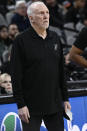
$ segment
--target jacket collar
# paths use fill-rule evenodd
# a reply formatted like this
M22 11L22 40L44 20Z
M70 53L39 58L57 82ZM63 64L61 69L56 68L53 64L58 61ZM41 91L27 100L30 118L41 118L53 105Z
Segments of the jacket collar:
M28 31L29 29L29 32L32 34L30 34L33 38L37 38L42 39L42 37L40 37L30 24ZM48 37L52 37L52 36L50 32L48 27L47 31L47 35L45 39L43 40L50 38Z

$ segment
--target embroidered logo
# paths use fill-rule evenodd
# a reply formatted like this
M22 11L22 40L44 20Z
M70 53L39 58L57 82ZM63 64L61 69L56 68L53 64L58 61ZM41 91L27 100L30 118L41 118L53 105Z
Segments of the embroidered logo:
M58 44L54 44L54 49L56 52L58 48Z

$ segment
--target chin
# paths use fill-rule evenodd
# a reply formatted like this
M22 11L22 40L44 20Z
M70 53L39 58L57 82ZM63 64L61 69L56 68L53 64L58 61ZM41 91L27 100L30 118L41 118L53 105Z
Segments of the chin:
M50 26L48 25L46 25L42 28L46 29Z

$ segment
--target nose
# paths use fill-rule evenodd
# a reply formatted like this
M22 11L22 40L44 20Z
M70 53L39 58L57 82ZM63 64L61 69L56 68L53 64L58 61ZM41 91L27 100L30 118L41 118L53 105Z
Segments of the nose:
M11 83L9 82L7 84L9 87Z
M44 13L44 17L46 20L49 16L49 14L48 13Z

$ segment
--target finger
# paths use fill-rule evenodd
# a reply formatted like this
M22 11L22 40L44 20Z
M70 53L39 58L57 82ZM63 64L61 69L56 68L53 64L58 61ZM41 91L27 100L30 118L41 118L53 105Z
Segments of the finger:
M28 118L30 118L30 115L29 110L27 110Z
M22 121L25 121L23 122L28 123L28 121L26 119L25 114L22 114L20 117Z
M20 119L25 122L27 123L28 121L26 118L26 114L28 113L22 112L19 114Z
M25 122L25 120L22 114L19 115L19 116L21 120Z
M24 114L24 120L27 122L25 123L29 123L28 114Z
M72 105L68 104L68 109L71 110L71 106Z

